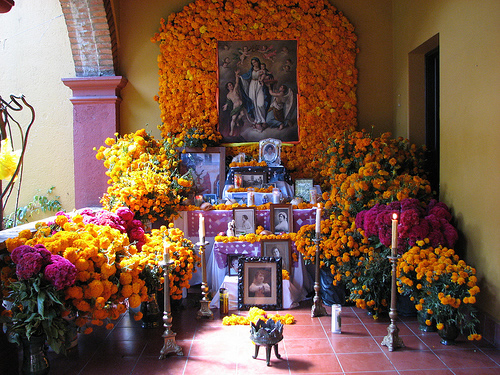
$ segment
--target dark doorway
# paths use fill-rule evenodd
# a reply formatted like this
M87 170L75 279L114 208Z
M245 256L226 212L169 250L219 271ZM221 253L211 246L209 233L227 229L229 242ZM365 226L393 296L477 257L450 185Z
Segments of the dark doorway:
M439 197L440 152L440 136L439 103L439 48L436 48L425 54L425 95L426 99L425 112L426 136L426 146L428 151L427 160L427 164L428 178L433 189Z

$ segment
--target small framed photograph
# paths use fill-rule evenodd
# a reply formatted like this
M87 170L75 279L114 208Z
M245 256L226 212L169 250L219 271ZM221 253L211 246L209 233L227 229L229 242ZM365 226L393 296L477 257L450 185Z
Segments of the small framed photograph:
M281 144L282 144L281 140L270 138L259 141L259 161L265 161L268 166L276 166L281 165Z
M271 310L278 310L282 309L282 262L281 258L264 257L242 257L239 259L238 280L238 310L247 310L254 306L264 309Z
M283 240L261 240L261 256L265 257L280 258L282 259L282 268L290 272L291 270L291 243L289 239Z
M213 205L217 204L217 195L215 194L204 194L203 197L204 201L207 202L211 203Z
M311 198L311 194L310 193L311 189L313 189L313 179L296 179L295 184L295 195L296 197L300 197L306 202L310 202Z
M242 187L245 188L253 187L254 188L262 188L267 181L267 176L265 172L243 172L241 173L242 183Z
M180 168L181 174L190 170L194 180L193 188L194 194L203 196L207 194L214 194L218 197L221 197L222 192L225 180L225 147L208 147L205 151L197 148L186 148L185 152L181 153L181 161Z
M233 218L235 221L235 232L236 236L252 233L255 233L256 227L256 207L234 207L233 210Z
M228 269L228 275L231 276L238 276L239 261L239 257L240 259L241 255L233 255L229 254L227 255Z
M270 209L270 216L271 232L276 234L281 233L289 233L293 231L292 225L293 221L292 204L271 204Z

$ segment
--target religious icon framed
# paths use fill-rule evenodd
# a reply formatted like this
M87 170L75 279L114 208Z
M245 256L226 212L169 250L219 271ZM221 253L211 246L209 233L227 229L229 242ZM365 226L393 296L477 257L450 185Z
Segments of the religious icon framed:
M238 310L247 310L254 306L264 309L271 310L278 310L282 309L282 259L270 257L239 257L238 280Z
M193 189L196 196L203 196L209 194L214 194L220 199L224 187L225 179L225 147L208 147L205 151L200 148L186 148L185 152L181 152L180 156L181 160L180 167L181 174L191 171L194 181Z
M218 41L218 88L217 97L219 120L218 129L222 136L222 142L227 144L234 143L257 142L267 138L275 138L287 143L299 141L298 116L298 98L297 61L298 57L296 40L256 40L252 41Z

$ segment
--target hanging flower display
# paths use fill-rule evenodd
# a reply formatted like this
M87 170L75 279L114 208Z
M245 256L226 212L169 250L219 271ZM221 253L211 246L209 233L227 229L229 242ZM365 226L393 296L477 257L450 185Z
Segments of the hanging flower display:
M159 218L169 219L178 212L181 201L187 194L193 183L189 174L181 176L179 172L179 153L177 148L183 146L183 141L178 138L167 137L163 142L158 142L143 129L134 133L125 135L116 139L108 138L105 142L106 146L101 146L97 151L96 156L97 160L104 160L104 166L108 169L106 173L109 177L108 183L111 184L101 200L103 207L108 210L113 211L125 206L132 210L136 219L145 220L152 222Z
M237 0L216 1L210 0L198 0L185 6L181 12L173 14L166 20L161 21L160 30L151 40L159 43L160 51L158 62L160 79L157 99L161 112L161 129L163 137L167 138L173 134L200 147L205 147L219 141L221 136L217 129L218 123L217 100L217 41L244 40L298 40L297 78L299 89L299 121L300 143L283 149L281 158L285 166L296 176L318 176L319 163L316 157L317 150L330 138L334 130L356 127L357 101L356 96L357 74L355 62L357 52L354 28L344 15L325 0L306 0L298 2L293 0L267 1ZM234 155L243 152L256 158L258 154L257 146L236 147L228 151Z

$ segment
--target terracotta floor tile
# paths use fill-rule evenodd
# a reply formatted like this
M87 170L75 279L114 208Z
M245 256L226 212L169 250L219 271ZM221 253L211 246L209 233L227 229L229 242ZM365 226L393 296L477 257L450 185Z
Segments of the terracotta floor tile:
M500 367L484 353L476 350L465 349L461 350L447 350L435 350L434 352L449 368L454 369L468 368L471 369L485 367L497 367L500 374Z
M333 354L334 352L329 340L327 338L321 339L311 339L307 338L295 339L285 339L285 345L286 351L288 355L297 354Z
M381 353L382 351L380 347L375 340L371 337L358 337L336 336L330 336L330 341L335 353L339 354L344 353L350 354L351 353Z
M338 359L342 367L345 372L368 371L390 371L395 370L394 366L391 363L386 356L382 353L365 353L361 354L357 353L351 353L349 354L337 354Z
M500 374L500 351L486 342L471 342L460 336L455 345L443 346L437 333L426 333L419 331L416 319L411 317L398 318L397 322L405 347L389 352L387 347L380 345L390 321L386 315L375 321L364 310L349 306L342 306L342 334L331 333L331 316L311 317L311 301L305 301L296 309L279 311L280 315L288 313L296 316L297 324L284 326L284 338L278 345L280 360L271 352L271 366L266 365L265 347L261 347L258 357L254 360L255 345L250 341L250 326L223 326L216 309L213 320L196 318L199 307L199 297L189 294L187 299L175 304L172 313L176 344L183 349L181 357L172 352L164 359L158 359L166 339L162 337L164 327L145 329L127 313L115 321L115 329L107 330L103 327L96 327L91 335L79 335L78 345L67 357L50 352L48 356L51 363L50 375L198 375L295 374L418 375L481 375ZM240 315L247 315L247 311L234 311ZM17 357L23 358L20 350Z
M413 351L410 356L408 354L409 352L403 349L391 352L387 351L386 354L389 359L397 370L414 370L421 369L419 370L438 369L445 369L446 365L430 350L426 351Z
M288 360L291 374L296 374L305 373L309 374L312 373L325 374L338 373L342 371L336 355L332 354L318 355L303 355L296 354L288 356Z

